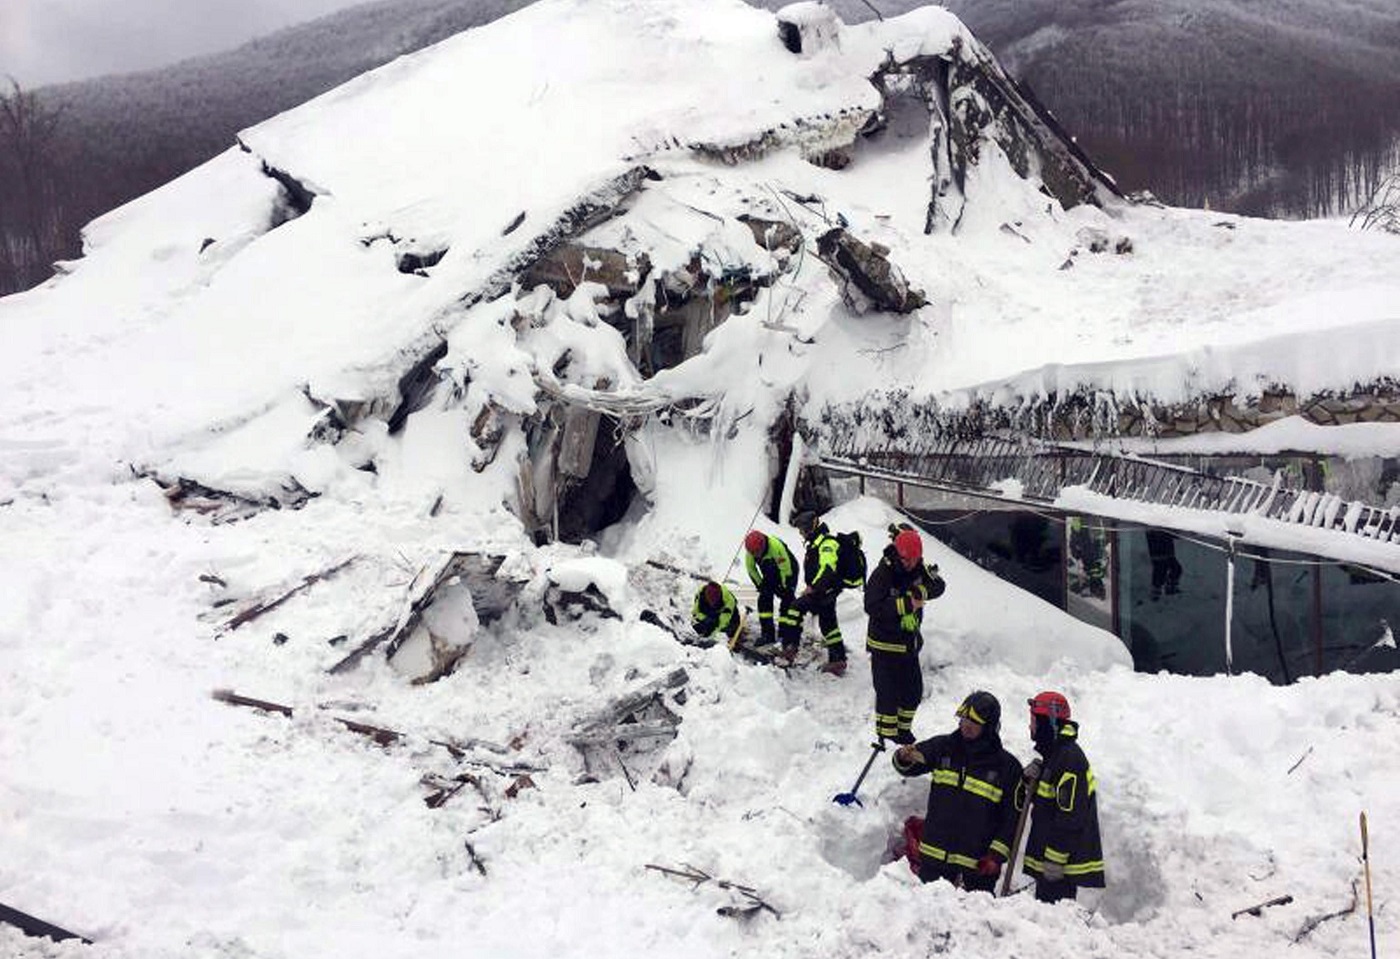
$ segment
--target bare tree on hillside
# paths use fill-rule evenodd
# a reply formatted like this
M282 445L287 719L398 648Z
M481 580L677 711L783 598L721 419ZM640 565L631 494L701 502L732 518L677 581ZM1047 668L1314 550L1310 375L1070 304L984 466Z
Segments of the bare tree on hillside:
M11 76L8 91L0 91L0 181L16 185L18 189L5 191L5 203L0 208L0 292L29 288L49 275L51 263L62 249L61 179L54 142L61 123L62 109L44 106L31 91L26 90Z
M1350 225L1363 230L1376 229L1395 234L1400 235L1400 173L1387 175L1368 200L1351 218Z

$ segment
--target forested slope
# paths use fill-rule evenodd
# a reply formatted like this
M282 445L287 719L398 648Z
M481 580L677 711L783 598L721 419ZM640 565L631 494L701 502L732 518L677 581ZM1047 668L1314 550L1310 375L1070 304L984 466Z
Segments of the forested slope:
M1309 217L1348 212L1369 196L1385 173L1400 167L1400 7L1391 0L1293 0L1265 5L1240 0L946 0L1126 192L1149 190L1166 202L1270 216ZM25 288L49 276L51 262L79 254L78 230L90 219L154 188L232 145L238 130L292 107L376 66L527 5L527 0L382 0L278 32L225 53L186 61L161 70L44 88L35 92L35 107L55 120L39 152L16 149L15 132L0 125L0 294ZM921 5L917 0L828 0L848 23L894 15ZM775 10L786 0L753 0Z

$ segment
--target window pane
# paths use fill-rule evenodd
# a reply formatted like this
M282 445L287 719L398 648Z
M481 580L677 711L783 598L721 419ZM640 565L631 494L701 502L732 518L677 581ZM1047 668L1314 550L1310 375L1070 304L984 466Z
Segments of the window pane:
M927 532L997 576L1059 607L1064 607L1061 535L1056 525L1042 516L1029 512L1002 510L986 510L979 512L962 512L931 510L911 510L912 515L924 525Z
M1321 567L1322 600L1321 607L1321 627L1323 647L1323 671L1340 669L1355 672L1377 672L1394 670L1400 667L1393 631L1400 620L1400 584L1353 566L1330 564Z
M1109 534L1099 517L1070 516L1065 523L1066 545L1066 611L1077 618L1106 630L1113 630L1111 592L1113 587L1109 547Z
M1312 638L1311 617L1315 567L1303 556L1249 545L1245 550L1248 555L1237 558L1236 565L1232 641L1235 672L1254 672L1276 683L1285 683L1314 672L1315 646Z
M1128 529L1119 532L1118 594L1123 638L1132 652L1135 669L1151 672L1162 670L1192 675L1208 675L1225 672L1224 635L1226 568L1224 554L1161 530Z

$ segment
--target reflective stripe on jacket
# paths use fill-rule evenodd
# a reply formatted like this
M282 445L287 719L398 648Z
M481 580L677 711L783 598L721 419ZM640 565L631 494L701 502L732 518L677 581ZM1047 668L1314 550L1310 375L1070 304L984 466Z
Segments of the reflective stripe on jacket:
M764 554L756 560L752 554L745 551L746 568L752 582L761 591L791 595L795 590L799 569L798 562L789 547L775 536L767 535Z
M844 587L839 572L839 541L832 535L824 523L818 523L814 530L813 538L808 542L803 562L803 577L806 584L814 593L835 595Z
M1025 849L1024 872L1040 878L1048 861L1063 866L1065 879L1080 886L1103 887L1106 883L1097 811L1096 777L1077 741L1077 723L1064 721L1054 746L1044 760L1040 777L1034 788L1030 834Z
M938 593L934 581L937 575L924 563L918 563L912 570L905 569L892 545L886 548L879 564L867 580L864 597L864 607L868 617L867 649L873 653L904 655L916 653L921 645L920 630L924 608L914 608L915 597L926 601Z
M741 622L736 599L727 586L721 584L721 605L717 608L712 608L705 602L704 587L697 591L691 613L692 627L699 636L708 637L717 630L728 639L734 640Z
M897 772L905 776L929 775L931 781L919 850L924 858L975 871L979 859L991 853L1003 860L1008 858L1018 812L1017 799L1023 770L1018 760L1003 748L997 734L986 730L975 740L967 741L957 732L924 740L915 746L925 759L922 763L901 764L897 754L892 761Z

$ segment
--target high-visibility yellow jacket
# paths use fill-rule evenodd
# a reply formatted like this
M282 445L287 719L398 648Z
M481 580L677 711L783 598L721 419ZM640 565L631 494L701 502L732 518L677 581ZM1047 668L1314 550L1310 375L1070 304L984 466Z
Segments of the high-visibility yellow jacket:
M751 580L760 593L766 592L790 597L794 594L799 574L799 564L789 547L781 539L767 534L764 554L758 558L745 551L746 568Z
M812 538L807 542L803 565L803 575L806 584L814 594L834 597L844 587L839 570L839 542L824 523L818 523L814 528Z
M705 600L705 590L703 586L697 591L692 608L692 627L699 636L707 637L718 631L731 643L736 639L742 623L736 599L727 586L720 584L721 600L719 607L711 607Z

